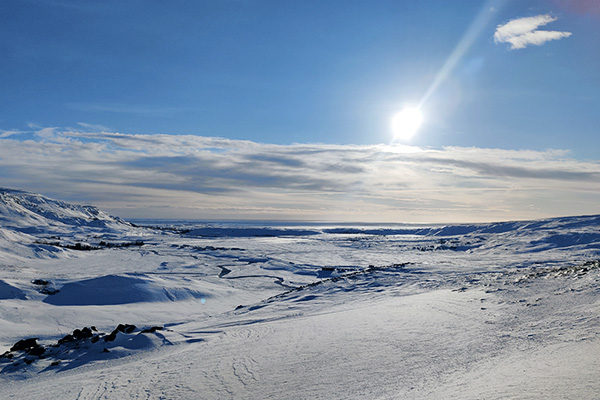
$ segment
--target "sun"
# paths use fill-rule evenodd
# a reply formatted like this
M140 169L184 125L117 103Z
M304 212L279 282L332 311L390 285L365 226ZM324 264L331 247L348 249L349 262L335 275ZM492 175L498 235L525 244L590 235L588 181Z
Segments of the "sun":
M423 116L420 110L414 107L408 107L393 116L391 123L391 126L394 137L394 141L406 141L411 139L418 130L423 121Z

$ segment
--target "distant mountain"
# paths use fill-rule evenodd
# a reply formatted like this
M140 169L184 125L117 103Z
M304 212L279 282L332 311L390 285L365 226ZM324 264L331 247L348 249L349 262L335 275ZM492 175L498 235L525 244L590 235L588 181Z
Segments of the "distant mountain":
M543 231L592 229L600 232L600 215L588 215L586 216L578 216L560 217L536 220L514 221L490 223L466 224L442 225L435 224L411 227L410 225L398 228L381 227L371 228L358 227L330 228L323 229L324 232L335 234L366 234L387 236L394 235L404 235L437 236L443 237L476 234L499 234L512 232L516 233L530 232L530 233Z
M33 234L42 232L46 233L53 228L71 228L80 227L117 229L131 226L131 224L119 218L111 216L93 206L75 205L60 201L51 199L41 195L19 190L0 188L0 227L12 229L20 232Z

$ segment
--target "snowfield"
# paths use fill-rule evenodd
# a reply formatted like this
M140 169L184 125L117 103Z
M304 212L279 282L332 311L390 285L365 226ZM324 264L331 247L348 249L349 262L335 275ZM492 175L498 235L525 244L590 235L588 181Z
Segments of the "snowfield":
M568 217L531 221L445 226L252 223L214 223L139 221L133 224L89 206L77 206L16 190L0 189L0 399L399 399L530 399L599 398L600 380L600 216Z

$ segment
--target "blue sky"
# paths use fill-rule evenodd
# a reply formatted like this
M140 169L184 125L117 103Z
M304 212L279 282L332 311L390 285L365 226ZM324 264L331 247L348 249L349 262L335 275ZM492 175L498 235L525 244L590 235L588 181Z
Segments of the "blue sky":
M510 219L600 212L597 189L600 112L600 6L594 0L569 0L344 1L278 0L130 1L6 0L0 18L0 184L47 193L63 199L94 203L126 216L269 218L414 221L459 221ZM420 105L425 121L415 136L406 143L392 143L391 118L404 107ZM384 165L393 182L372 175ZM111 171L113 179L100 178L90 171ZM312 159L316 151L328 159Z

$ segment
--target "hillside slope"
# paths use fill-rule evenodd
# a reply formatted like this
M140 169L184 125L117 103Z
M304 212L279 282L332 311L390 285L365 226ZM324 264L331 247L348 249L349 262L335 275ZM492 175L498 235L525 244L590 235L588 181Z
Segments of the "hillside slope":
M9 263L21 258L55 258L69 252L65 249L100 238L106 239L139 236L141 231L122 219L111 216L93 206L76 205L57 200L51 199L42 195L19 190L0 188L0 260Z
M55 229L79 227L115 229L132 226L120 218L113 217L93 206L75 205L60 201L51 199L41 195L13 189L0 188L0 226L28 233L47 232L49 228Z

